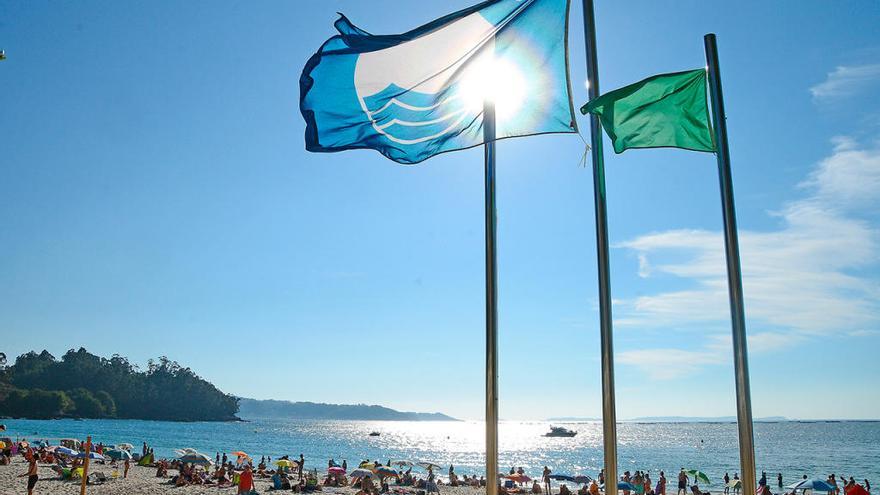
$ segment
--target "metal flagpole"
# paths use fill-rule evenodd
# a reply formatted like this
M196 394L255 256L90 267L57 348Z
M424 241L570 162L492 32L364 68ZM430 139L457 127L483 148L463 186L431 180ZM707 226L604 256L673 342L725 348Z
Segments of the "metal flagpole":
M724 230L732 329L737 406L738 431L743 490L743 495L754 495L756 491L756 475L753 428L750 392L742 281L737 229L725 114L718 56L715 35L710 33L704 36L715 138L717 149L717 157L724 223Z
M486 393L485 397L486 451L486 495L498 495L498 412L497 383L498 379L497 360L497 301L496 234L495 181L495 105L491 100L485 100L484 105L483 121L485 161L485 246L486 310Z
M594 193L594 200L596 227L599 288L603 414L603 438L606 493L616 493L617 473L617 445L613 355L611 294L610 289L609 244L608 238L606 192L601 126L597 115L590 113ZM593 0L583 0L583 10L587 65L589 100L599 97L598 71Z

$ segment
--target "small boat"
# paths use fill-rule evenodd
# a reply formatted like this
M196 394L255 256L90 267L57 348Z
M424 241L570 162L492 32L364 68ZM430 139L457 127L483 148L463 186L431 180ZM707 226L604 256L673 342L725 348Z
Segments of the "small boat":
M571 430L561 427L555 427L551 426L551 431L543 435L546 437L574 437L578 432Z
M374 431L373 431L369 433L369 436L373 437L377 437L381 435L380 432Z

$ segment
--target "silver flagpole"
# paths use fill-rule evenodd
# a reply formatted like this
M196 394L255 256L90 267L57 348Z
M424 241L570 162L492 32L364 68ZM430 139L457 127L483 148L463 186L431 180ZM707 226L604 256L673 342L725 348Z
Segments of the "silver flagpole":
M485 253L486 305L486 382L485 409L486 441L486 495L498 495L498 412L497 383L498 379L497 360L497 305L496 230L495 183L495 103L487 99L484 103L483 121L485 161Z
M717 157L722 203L731 318L737 405L738 434L743 488L743 495L754 495L756 491L756 475L753 428L750 391L742 281L737 228L724 106L715 34L704 35L704 41L708 67L708 75L717 153Z
M590 113L595 217L596 224L601 344L602 394L603 402L603 434L606 493L617 493L617 448L616 415L613 356L612 317L606 194L602 134L601 126L597 116ZM583 0L583 10L587 65L589 100L599 97L599 85L593 0Z

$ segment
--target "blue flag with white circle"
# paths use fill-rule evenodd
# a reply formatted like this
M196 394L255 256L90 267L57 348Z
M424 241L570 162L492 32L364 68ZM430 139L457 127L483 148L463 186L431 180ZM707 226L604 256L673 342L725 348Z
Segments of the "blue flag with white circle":
M372 35L358 28L342 15L335 24L339 34L329 39L307 63L300 78L300 108L306 123L306 149L313 152L333 152L354 149L374 149L398 163L414 164L443 152L465 149L483 144L483 102L490 98L495 107L496 139L551 133L577 133L568 75L567 37L569 0L490 0L436 20L401 35Z

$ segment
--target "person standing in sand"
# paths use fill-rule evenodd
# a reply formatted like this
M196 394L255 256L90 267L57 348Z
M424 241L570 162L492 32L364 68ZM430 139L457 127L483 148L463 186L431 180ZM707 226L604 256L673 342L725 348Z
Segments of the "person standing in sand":
M35 457L32 455L28 457L28 471L24 474L18 477L28 477L27 486L27 495L33 495L33 491L38 480L37 462Z
M656 491L657 495L666 495L666 490L667 480L664 471L660 471L659 479L658 480L657 487Z
M123 478L126 479L130 468L130 461L127 457L124 462L124 469Z
M725 472L724 479L723 477L724 483L723 493L726 495L730 493L729 492L730 486L729 488L730 478L728 472Z
M545 464L542 474L542 479L544 486L547 495L551 495L550 476L552 472Z

